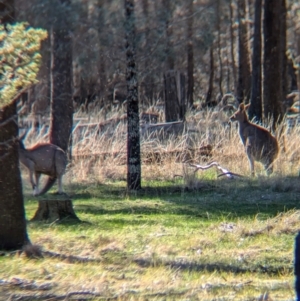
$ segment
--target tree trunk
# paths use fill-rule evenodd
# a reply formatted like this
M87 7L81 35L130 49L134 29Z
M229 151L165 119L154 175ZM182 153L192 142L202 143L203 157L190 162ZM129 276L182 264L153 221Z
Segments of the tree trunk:
M281 67L282 73L281 71L282 77L282 95L281 102L284 100L288 93L288 72L287 53L286 55L287 47L287 31L286 14L287 16L286 0L280 0L281 1L280 18L280 49Z
M125 0L125 16L126 20L125 25L125 44L127 64L126 74L127 86L127 113L128 127L127 150L127 186L128 190L137 190L141 188L141 169L140 146L139 116L138 90L138 86L135 61L136 51L135 19L134 10L134 0Z
M235 61L235 57L234 52L235 54L234 47L235 43L234 42L234 31L233 27L235 22L233 20L233 5L232 0L231 0L229 4L230 14L230 50L232 67L233 77L233 91L236 91L237 79L237 74Z
M221 28L220 24L221 20L220 15L220 0L218 0L216 6L217 4L216 11L217 18L216 22L217 40L218 57L219 63L219 82L218 80L219 86L219 92L222 98L223 96L223 87L222 89L223 73L222 57L221 50Z
M105 24L105 8L104 6L106 1L102 0L98 0L98 11L99 9L98 15L97 28L99 40L99 55L98 64L99 82L100 80L99 89L100 97L105 100L107 93L108 95L107 86L106 65L105 53L104 46L104 42L103 35L104 29L103 25Z
M262 61L262 50L261 27L261 22L262 4L262 0L255 0L255 10L254 31L253 44L252 67L252 75L251 98L251 104L249 110L249 116L250 120L254 117L258 122L262 122L262 67L261 69Z
M276 124L282 120L283 114L281 105L282 95L282 83L281 76L282 78L281 57L281 47L280 32L281 34L280 17L281 1L275 0L267 0L264 5L264 61L263 65L264 69L263 92L264 112L264 118L268 119L272 118L272 128L276 129Z
M68 27L67 26L67 22L60 28L52 28L51 37L52 54L51 61L51 114L50 137L50 142L62 148L66 153L71 144L71 135L73 120L72 79L71 71L72 69L72 45ZM69 4L69 0L61 0L61 4Z
M178 71L172 70L166 72L164 76L165 96L165 121L167 122L180 121L184 121L185 117L185 78L183 74Z
M18 148L19 144L17 139L18 135L18 126L16 100L19 97L15 97L10 104L0 108L0 193L0 249L9 250L14 250L19 249L30 242L27 233L25 215L24 203L22 191L22 185L19 167L19 163ZM14 1L10 0L2 0L0 3L0 23L5 24L14 22L15 12L14 5Z
M188 38L187 47L187 102L190 107L194 106L193 105L193 101L194 79L194 59L193 38L193 11L194 13L193 4L193 0L188 0L188 5L187 26L187 34Z
M171 39L172 35L172 27L170 26L170 22L172 14L171 5L171 0L163 0L164 17L165 21L165 28L166 42L166 46L165 50L166 54L166 62L167 62L166 66L166 70L170 70L174 69L175 65L175 61L173 47Z
M59 221L67 219L71 219L76 221L80 221L78 217L76 215L73 208L72 200L67 199L69 200L39 200L39 203L38 208L34 216L31 220L32 221L46 221L48 222Z
M213 45L211 45L210 52L210 71L209 78L208 89L205 102L206 106L212 106L212 95L213 91L214 73L214 60L213 49Z
M22 185L19 167L18 145L19 146L17 138L18 134L17 114L16 107L16 101L0 109L0 163L1 167L0 172L0 208L0 249L13 250L19 249L29 242L26 229L26 225L24 205L22 190Z
M246 21L246 9L245 0L238 0L238 32L239 30L238 39L238 50L239 54L238 67L237 93L237 98L239 102L248 102L250 97L251 74L250 69L250 60L248 40L248 33Z

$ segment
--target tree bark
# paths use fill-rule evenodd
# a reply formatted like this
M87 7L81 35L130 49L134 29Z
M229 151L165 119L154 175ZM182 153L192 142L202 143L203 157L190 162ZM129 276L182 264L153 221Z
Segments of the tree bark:
M235 61L235 57L234 52L235 54L234 47L235 43L234 42L234 36L233 23L234 25L233 16L233 5L232 0L231 0L229 5L230 13L230 42L231 40L230 47L231 61L232 65L233 79L233 91L236 91L237 79L237 74Z
M217 46L219 65L219 79L218 83L219 85L219 92L221 96L222 98L223 96L223 90L222 86L223 76L223 66L222 62L221 45L221 28L220 24L221 20L220 15L220 0L218 0L216 4L216 12L217 18L216 22L217 40Z
M239 58L238 63L238 69L237 92L237 98L239 102L248 102L250 97L251 74L250 69L250 60L248 40L248 33L246 21L246 9L245 0L239 0L238 3L238 45Z
M288 93L288 72L287 53L286 55L287 47L287 29L286 14L287 16L286 0L280 0L281 2L280 17L280 52L282 76L282 96L281 101L283 101Z
M178 71L170 70L165 73L164 78L165 94L164 92L165 98L165 121L168 122L180 121L184 121L185 117L185 78L183 74Z
M127 117L128 123L127 154L127 186L128 190L137 190L141 188L141 168L140 145L139 116L138 90L138 86L136 68L136 46L135 23L134 4L134 0L124 0L125 8L125 43L127 66L126 72L127 90Z
M206 106L212 106L212 95L213 91L214 73L214 58L213 49L213 45L211 45L210 52L210 71L209 78L208 89L205 102Z
M261 26L262 2L262 0L255 0L255 10L254 31L253 44L252 67L252 74L251 97L251 104L249 110L249 116L250 120L254 117L258 122L262 122L262 67L261 69L262 62L262 49Z
M0 108L0 193L0 249L9 250L14 250L22 248L25 244L30 243L27 233L25 215L24 203L22 191L22 185L19 167L19 163L18 148L19 144L17 139L18 135L18 129L16 98L8 105ZM2 24L13 23L15 18L14 1L9 0L5 1L2 0L0 4L0 21Z
M0 249L13 250L22 248L25 244L29 243L29 239L27 235L25 215L24 204L22 190L22 185L19 167L18 144L17 138L18 134L17 114L16 107L16 101L0 109L0 163L1 167L0 172L0 208Z
M272 128L276 129L276 124L282 120L283 114L281 105L282 95L282 79L281 81L282 74L281 61L281 43L280 36L281 32L280 17L281 1L275 0L267 0L264 5L264 60L263 64L264 70L263 91L264 115L265 120L272 119Z
M171 5L171 0L163 0L164 17L165 21L165 28L166 42L166 46L165 50L166 54L166 62L167 62L166 66L166 70L170 70L174 69L175 65L175 61L173 48L171 39L172 35L172 26L170 26L170 22L172 14Z
M51 59L51 114L50 137L50 142L62 148L66 153L71 144L71 134L73 122L73 111L72 88L72 76L71 72L72 68L72 45L67 22L64 22L64 25L59 28L52 28L51 35L52 56ZM69 4L69 0L61 0L61 4Z
M39 203L38 208L34 216L31 220L32 221L48 221L46 222L60 221L64 219L71 219L76 221L80 221L78 217L76 215L73 208L72 200L39 200Z
M187 102L190 107L192 107L194 102L193 98L194 82L194 57L193 36L193 15L194 11L193 4L193 0L188 0L188 5L187 26L187 34L188 38L187 47Z

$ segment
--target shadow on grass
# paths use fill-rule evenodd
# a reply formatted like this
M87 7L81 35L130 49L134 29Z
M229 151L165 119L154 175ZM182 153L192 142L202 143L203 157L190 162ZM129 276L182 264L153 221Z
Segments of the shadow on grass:
M251 218L256 217L265 218L275 216L280 212L284 212L293 209L299 209L300 187L298 177L292 178L284 178L273 177L269 178L262 178L235 180L222 179L214 180L198 180L198 183L188 186L177 181L161 182L152 182L137 192L128 193L124 182L120 183L104 184L100 183L84 184L79 183L66 186L66 190L73 201L76 213L85 213L97 215L116 215L120 214L131 215L185 215L189 217L200 218L219 218L233 219L238 217Z
M134 262L141 267L145 268L150 267L161 266L166 266L176 270L186 271L191 272L193 271L198 272L205 271L210 273L217 272L221 272L238 274L251 273L258 273L270 275L278 275L282 273L292 272L293 268L292 267L288 268L285 264L281 265L280 264L274 265L259 265L261 264L253 265L244 265L240 263L236 264L227 264L222 262L210 263L201 263L186 261L166 261L151 259L145 259L135 259Z

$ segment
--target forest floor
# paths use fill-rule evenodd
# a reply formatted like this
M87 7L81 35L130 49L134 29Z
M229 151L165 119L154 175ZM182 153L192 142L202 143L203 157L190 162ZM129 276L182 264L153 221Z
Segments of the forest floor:
M37 208L38 199L60 198L51 193L39 198L31 197L27 176L23 178L29 238L37 250L38 256L22 253L3 253L0 259L0 300L205 300L295 300L293 266L294 241L300 227L299 177L281 177L275 174L269 178L259 176L253 179L244 178L233 180L216 177L215 171L208 171L205 176L201 172L188 182L179 176L168 180L159 179L143 182L143 189L136 193L127 194L125 181L117 180L82 182L70 181L65 185L66 191L73 201L74 209L81 222L30 222Z

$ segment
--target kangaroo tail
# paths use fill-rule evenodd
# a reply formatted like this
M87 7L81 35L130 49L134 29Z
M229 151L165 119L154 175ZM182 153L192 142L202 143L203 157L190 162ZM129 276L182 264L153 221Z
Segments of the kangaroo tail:
M54 184L57 178L55 177L49 177L47 180L47 181L44 187L37 195L39 196L45 194Z

